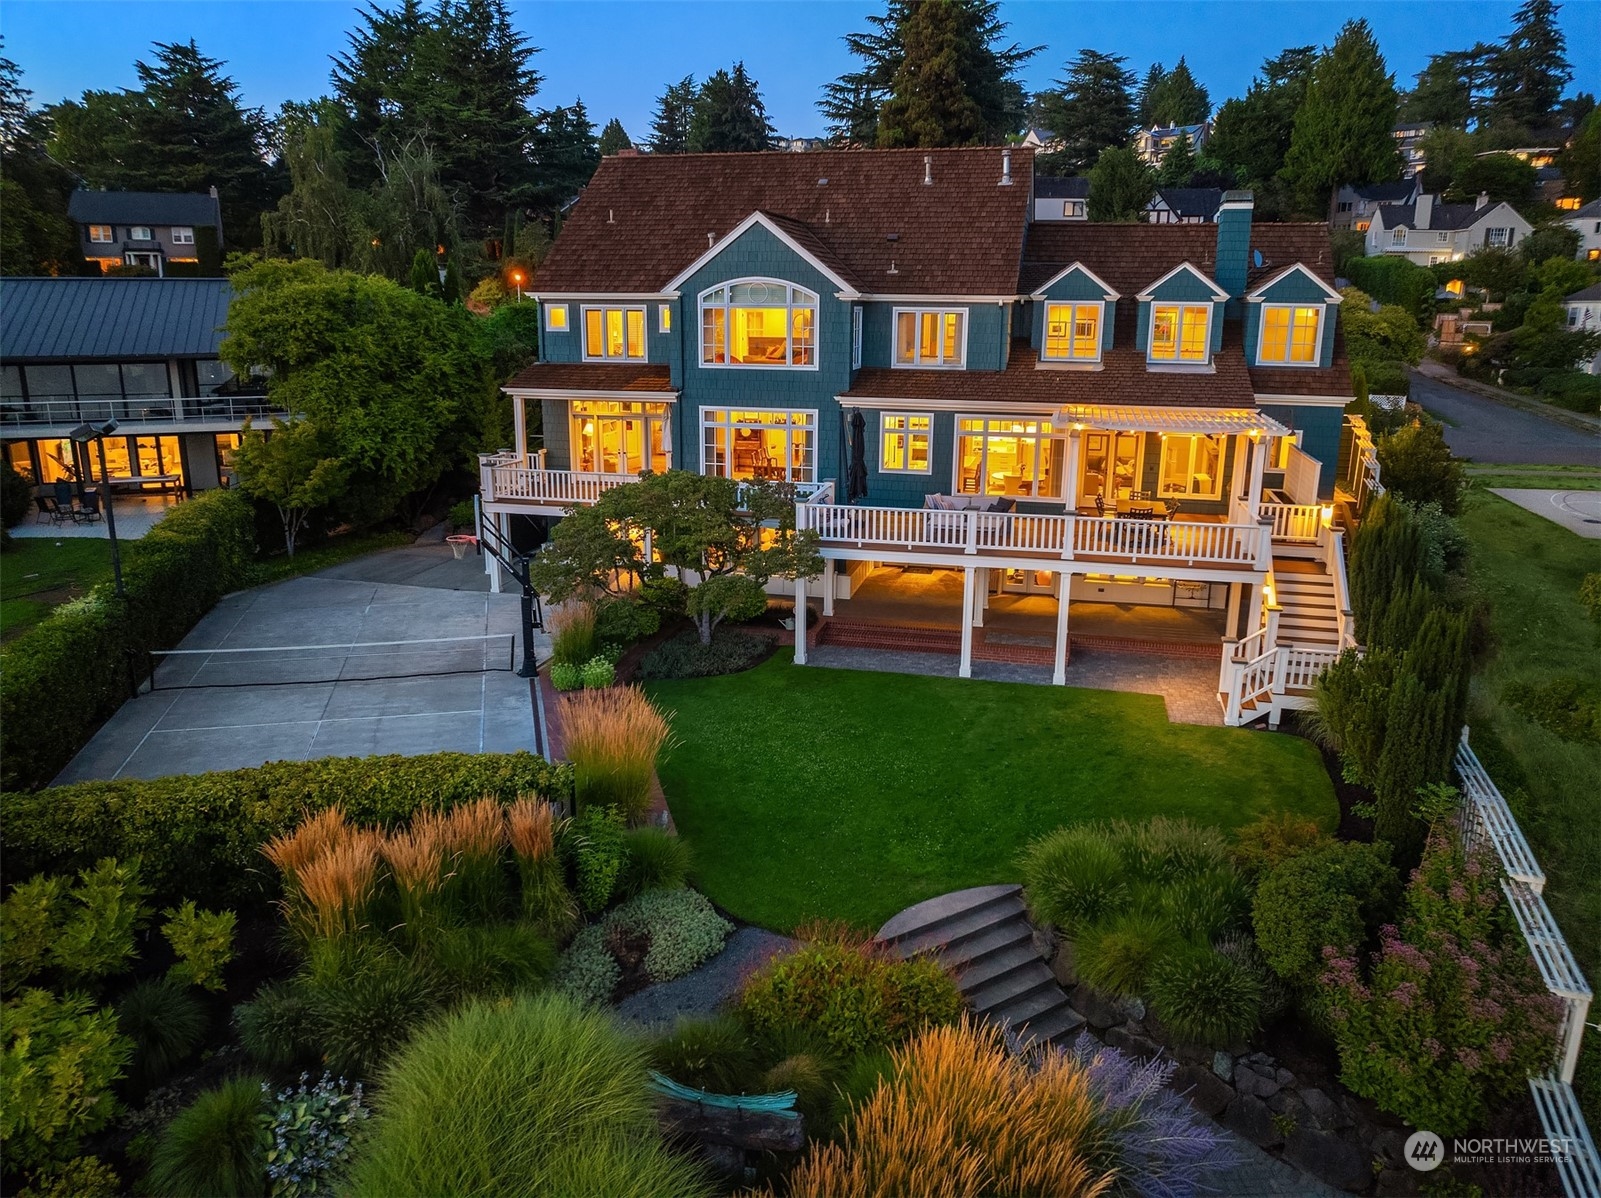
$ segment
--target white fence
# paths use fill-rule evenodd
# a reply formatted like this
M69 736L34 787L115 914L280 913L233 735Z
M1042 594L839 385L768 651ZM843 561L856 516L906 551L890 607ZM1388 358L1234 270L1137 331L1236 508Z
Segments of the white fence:
M1307 504L1292 504L1263 502L1260 506L1261 517L1271 520L1273 539L1310 543L1317 542L1322 521L1322 505L1317 503Z

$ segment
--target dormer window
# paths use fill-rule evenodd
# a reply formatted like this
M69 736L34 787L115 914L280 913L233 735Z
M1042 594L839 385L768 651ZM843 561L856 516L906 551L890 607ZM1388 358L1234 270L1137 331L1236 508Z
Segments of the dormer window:
M895 366L929 368L961 368L965 358L965 310L945 311L896 310L894 316L896 332L894 362Z
M129 233L130 239L138 241L148 241L153 240L152 231L150 227L146 226L131 226Z
M1392 245L1404 245L1406 241L1407 231L1403 225L1395 229L1392 233Z
M1212 308L1210 304L1156 304L1152 305L1149 359L1154 362L1189 363L1205 363L1209 357L1209 331Z
M583 310L585 339L584 344L584 356L586 360L598 361L615 360L644 360L646 356L645 309L640 308L587 308Z
M1051 303L1046 305L1041 359L1048 361L1098 362L1101 357L1101 325L1104 307L1101 302L1085 303Z
M815 336L818 296L804 289L779 281L751 280L725 284L700 295L702 326L701 360L704 365L760 367L816 367Z
M1318 359L1319 336L1323 311L1321 305L1281 305L1265 304L1262 309L1258 356L1258 363L1266 364L1315 365Z

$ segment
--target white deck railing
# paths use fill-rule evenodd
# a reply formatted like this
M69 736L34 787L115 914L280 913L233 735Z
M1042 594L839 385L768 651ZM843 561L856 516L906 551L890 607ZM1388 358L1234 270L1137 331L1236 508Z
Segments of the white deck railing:
M516 455L484 455L480 460L480 479L481 495L484 502L522 502L537 505L564 506L593 504L604 490L638 480L635 474L608 474L559 470L544 470L520 464Z
M1354 620L1350 608L1350 594L1344 550L1342 530L1326 525L1320 532L1318 543L1323 555L1324 568L1333 581L1335 611L1339 646L1343 649L1355 646Z
M1265 629L1238 643L1223 664L1220 680L1225 709L1225 724L1235 727L1267 715L1274 726L1281 711L1288 707L1306 707L1310 701L1308 695L1320 674L1339 657L1340 649L1293 646L1272 646L1253 658L1245 659L1241 650L1267 639ZM1248 701L1255 705L1248 718L1245 705Z
M1317 541L1319 529L1322 523L1322 505L1317 503L1307 504L1263 503L1259 505L1262 518L1271 520L1273 538L1282 540L1311 543Z
M1062 515L834 505L810 503L798 508L798 528L816 530L826 545L968 554L1013 554L1071 560L1242 566L1265 570L1272 557L1269 526Z
M1539 1120L1546 1135L1553 1143L1556 1165L1565 1193L1571 1198L1601 1198L1601 1160L1571 1085L1550 1077L1530 1077L1529 1083Z

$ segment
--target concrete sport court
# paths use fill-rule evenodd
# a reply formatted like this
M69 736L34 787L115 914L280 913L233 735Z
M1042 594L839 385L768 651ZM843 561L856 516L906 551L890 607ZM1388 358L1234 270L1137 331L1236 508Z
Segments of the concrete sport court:
M473 752L538 751L533 689L507 665L520 665L519 600L515 594L490 594L480 560L470 554L458 562L443 544L384 551L316 574L224 597L177 648L216 650L430 641L436 644L375 646L349 655L338 648L297 650L282 653L181 655L165 659L156 672L159 685L178 688L148 691L124 704L56 779L57 784L97 779L144 778L242 768L276 760L454 751ZM536 654L548 656L548 640L536 633Z

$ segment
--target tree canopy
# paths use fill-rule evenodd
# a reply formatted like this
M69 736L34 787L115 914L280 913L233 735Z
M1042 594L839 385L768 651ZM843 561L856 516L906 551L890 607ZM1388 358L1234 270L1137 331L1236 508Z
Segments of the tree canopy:
M1197 82L1182 55L1170 72L1160 64L1153 64L1140 87L1138 101L1138 123L1142 128L1186 126L1202 123L1211 115L1211 104L1207 90Z
M742 62L737 62L731 70L719 70L705 80L697 93L691 110L686 147L690 152L752 152L768 150L774 131L768 120L757 82L749 76Z
M611 118L602 130L598 144L598 151L601 157L611 156L622 150L632 148L633 144L619 119Z
M1108 147L1101 152L1089 175L1087 213L1090 220L1128 222L1144 220L1144 210L1154 195L1156 184L1154 173L1132 148L1125 147Z
M690 126L698 88L691 74L668 86L658 99L655 113L652 120L650 146L652 152L666 154L687 152L689 146Z
M1087 172L1106 148L1126 146L1133 132L1136 114L1131 91L1136 78L1126 67L1126 58L1084 48L1068 65L1066 75L1036 99L1040 120L1045 129L1063 145L1060 151L1044 157L1039 165L1042 173L1075 174Z
M1283 172L1300 210L1308 216L1322 216L1333 188L1347 182L1384 182L1400 177L1401 161L1392 132L1398 107L1393 75L1389 73L1370 27L1362 20L1348 22L1313 67L1304 102L1297 113Z
M1318 54L1314 46L1292 47L1265 61L1243 97L1227 100L1217 113L1206 149L1207 155L1234 171L1241 183L1256 191L1258 212L1275 215L1281 206L1278 179L1291 143L1296 116L1304 102Z
M0 223L0 273L15 275L74 273L81 264L77 230L65 215L73 181L69 172L51 159L46 150L47 131L45 118L30 107L31 91L21 86L22 70L12 61L0 56L0 208L5 214Z

